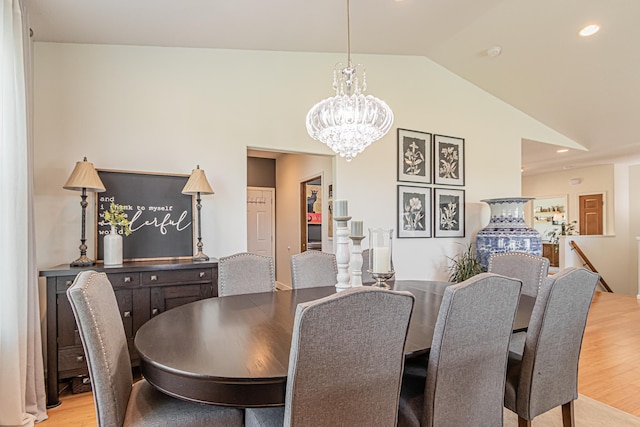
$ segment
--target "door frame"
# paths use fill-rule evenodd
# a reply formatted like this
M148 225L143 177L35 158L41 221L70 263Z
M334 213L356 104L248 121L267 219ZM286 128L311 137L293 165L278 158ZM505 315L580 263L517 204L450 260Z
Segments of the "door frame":
M306 188L307 183L320 179L321 183L323 202L322 210L325 211L325 204L324 200L325 194L324 188L325 184L324 176L324 172L320 172L299 180L299 227L300 231L299 240L299 248L301 253L307 250L308 237L307 234L307 211ZM323 226L321 240L322 242L325 231ZM324 225L324 214L323 216L322 225Z
M274 261L274 267L276 260L276 254L275 250L276 246L275 242L276 238L276 228L275 224L276 220L275 215L275 205L276 189L272 187L257 187L247 186L247 190L252 190L261 191L267 191L271 193L271 201L272 199L271 208L271 233L272 237L271 242L272 257ZM248 208L247 204L245 208ZM247 196L249 192L247 191ZM247 203L247 200L244 201Z
M578 209L577 219L579 221L581 217L580 206L580 196L597 195L602 195L602 200L603 204L602 209L602 234L603 236L607 235L608 230L607 223L607 193L604 191L589 191L577 193L575 197L576 197L575 202Z

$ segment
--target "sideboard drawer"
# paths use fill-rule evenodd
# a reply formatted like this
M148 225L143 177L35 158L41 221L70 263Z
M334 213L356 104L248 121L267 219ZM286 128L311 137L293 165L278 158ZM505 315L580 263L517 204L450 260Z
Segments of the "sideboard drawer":
M58 353L58 371L69 371L81 369L88 371L85 355L82 346L78 346L76 347L72 347L60 349Z
M155 285L171 283L171 284L188 283L204 283L212 281L212 268L202 268L198 269L165 271L160 271L142 272L142 285Z
M75 278L75 276L64 276L60 277L56 277L56 292L59 293L66 293L66 290L72 285Z
M140 283L140 273L107 273L108 279L114 288L126 286L138 286ZM56 292L61 293L66 293L66 291L73 283L75 276L64 276L56 278Z
M132 286L138 286L140 283L140 273L107 273L108 278L113 287Z

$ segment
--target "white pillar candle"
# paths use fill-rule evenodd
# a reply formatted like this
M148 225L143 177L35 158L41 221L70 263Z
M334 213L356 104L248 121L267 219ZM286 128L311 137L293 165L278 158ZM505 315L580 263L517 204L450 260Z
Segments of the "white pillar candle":
M390 271L390 264L389 247L373 247L373 262L372 271L375 273L386 273Z
M359 220L352 220L351 223L351 236L363 236L363 221Z
M348 207L347 200L335 200L333 205L334 207L334 217L344 217L348 216Z

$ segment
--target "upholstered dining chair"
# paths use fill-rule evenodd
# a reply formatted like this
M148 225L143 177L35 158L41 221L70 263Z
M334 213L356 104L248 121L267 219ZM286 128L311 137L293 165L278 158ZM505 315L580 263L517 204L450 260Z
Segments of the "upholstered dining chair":
M98 426L151 426L155 425L190 426L243 426L243 414L241 410L183 401L169 396L159 391L143 379L133 384L130 359L125 332L113 289L105 273L98 273L94 271L85 271L78 274L67 293L76 321L86 357L94 398Z
M426 377L404 375L398 417L398 426L446 426L503 426L503 400L508 348L521 288L521 281L489 273L482 273L465 281L446 288L436 322L432 344L427 363Z
M526 253L518 252L509 252L504 253L494 254L490 256L487 271L493 273L515 278L521 280L523 284L522 289L522 293L536 298L540 286L548 275L549 265L549 259Z
M531 426L531 421L537 416L557 406L562 406L563 426L574 426L573 403L578 396L577 387L578 363L587 316L599 276L583 268L570 267L552 276L549 281L545 281L539 291L528 328L523 350L519 351L513 349L509 354L504 403L505 407L518 414L519 427Z
M406 337L415 298L408 292L392 291L369 287L360 287L350 289L315 301L299 304L296 311L289 361L285 403L285 407L273 408L245 409L245 425L249 427L302 426L326 427L343 426L395 426L396 420Z
M363 284L373 284L377 282L371 275L368 271L370 268L369 249L364 249L362 252L363 261L362 272L362 278ZM395 277L393 277L386 282L389 284L393 284L395 281ZM391 269L394 270L393 260L391 258Z
M218 297L233 295L275 291L275 274L273 258L250 253L239 253L219 258L218 265Z
M290 260L292 280L292 288L296 289L303 288L327 286L334 286L337 282L337 276L338 272L336 258L334 254L318 251L310 250L291 256Z

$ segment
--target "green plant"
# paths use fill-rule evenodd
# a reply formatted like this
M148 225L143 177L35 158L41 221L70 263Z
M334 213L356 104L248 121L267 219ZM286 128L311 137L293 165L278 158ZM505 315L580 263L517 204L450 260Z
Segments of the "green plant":
M130 231L128 216L125 212L125 206L121 205L111 202L109 210L104 211L104 220L111 226L118 230L118 227L127 236L131 234L131 229Z
M484 269L478 260L473 249L473 245L469 244L465 250L459 253L452 258L451 257L447 257L451 262L448 268L449 276L449 281L456 283L459 283L467 279L483 272L484 272Z
M556 229L547 232L547 236L551 239L549 239L552 244L559 244L559 237L562 235L578 235L579 233L577 227L577 221L574 220L568 224L562 224L560 230Z

